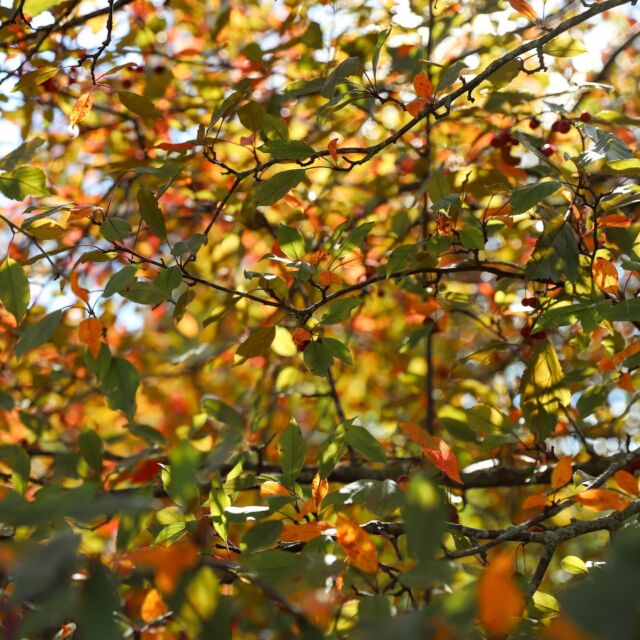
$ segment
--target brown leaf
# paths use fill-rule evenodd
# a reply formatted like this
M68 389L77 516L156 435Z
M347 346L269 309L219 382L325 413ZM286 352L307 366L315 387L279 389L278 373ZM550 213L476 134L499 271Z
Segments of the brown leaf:
M337 148L338 138L333 138L329 141L328 146L328 150L330 154L334 161L335 162L339 161L338 160Z

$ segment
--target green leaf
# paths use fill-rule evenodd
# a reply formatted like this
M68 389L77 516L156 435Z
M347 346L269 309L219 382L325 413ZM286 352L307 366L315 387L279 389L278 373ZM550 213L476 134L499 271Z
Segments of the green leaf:
M383 46L388 38L393 28L389 27L379 32L378 32L376 44L373 51L372 60L372 68L374 77L376 76L377 68L381 51Z
M305 443L298 425L293 417L283 433L278 444L278 449L280 457L280 465L283 471L286 484L293 486L295 480L304 466L305 456Z
M164 216L153 193L146 187L142 185L137 194L137 199L139 206L141 216L153 233L162 239L166 239L166 226Z
M264 120L264 111L260 105L254 101L250 101L239 109L238 114L240 122L248 129L254 132L258 131L262 128Z
M245 423L243 418L236 410L236 409L216 398L209 397L204 400L202 404L203 410L211 417L223 423L238 429L242 429Z
M185 590L184 602L177 616L186 628L188 637L201 640L214 637L219 631L213 622L213 618L218 601L218 581L212 568L203 565L189 582Z
M538 182L513 191L510 198L511 208L512 206L511 215L517 215L525 213L545 198L555 193L562 185L556 181L548 181L546 182Z
M284 224L280 224L276 231L277 240L283 253L288 257L295 260L299 260L304 256L305 250L305 241L301 232L297 229Z
M103 298L108 298L115 294L121 292L135 280L135 277L138 267L133 265L126 265L124 268L112 275L107 284L103 293Z
M228 536L228 519L225 510L232 504L225 490L220 474L216 471L212 480L209 496L209 507L212 519L213 527L223 540L226 541Z
M119 357L113 357L110 362L108 369L101 383L101 389L107 398L110 408L121 411L131 419L135 413L136 407L135 397L139 383L139 379L137 371L133 365L127 360Z
M322 479L328 478L330 474L338 463L347 450L346 437L346 428L352 421L348 421L337 427L333 435L326 439L319 448L318 457L318 472Z
M244 359L263 355L267 355L276 333L275 326L270 326L259 329L253 332L237 349L236 354Z
M78 442L80 450L82 456L89 466L92 469L97 473L101 471L102 467L104 451L103 443L100 437L93 431L89 430L85 430L80 434Z
M134 281L118 292L126 299L138 304L155 306L164 302L169 298L167 292L151 283L143 281Z
M295 140L273 140L262 145L258 148L261 152L273 155L277 160L297 160L309 157L315 153L314 148L304 142Z
M145 119L154 119L160 117L162 114L148 98L128 91L121 91L117 93L121 102L127 109L144 118Z
M0 410L5 411L11 411L15 406L15 401L9 393L0 390Z
M273 545L278 539L283 527L282 521L278 520L265 520L267 521L257 523L250 529L246 532L241 541L240 545L241 551L250 553L260 549L264 549Z
M54 67L44 66L21 75L18 81L13 88L12 92L20 91L26 89L32 89L53 77L60 71L59 67Z
M525 268L526 278L535 279L548 279L554 281L559 281L565 278L574 283L578 279L579 256L576 238L569 223L565 222L563 215L558 215L553 219L545 222L545 227L543 235L537 242L533 253Z
M168 494L175 502L189 510L193 509L199 505L200 499L197 476L200 459L200 453L187 441L182 440L178 445L174 447L169 456L168 474L162 477Z
M255 193L256 205L273 205L286 195L290 190L294 188L304 179L305 173L303 169L296 169L286 171L276 174L267 180L258 184Z
M423 475L417 474L411 478L405 494L405 503L403 511L407 538L407 545L410 555L417 560L422 568L427 568L435 562L435 556L439 549L444 530L445 518L445 512L442 498L437 486Z
M64 313L62 310L57 310L44 317L35 324L29 327L21 337L15 348L15 352L18 357L22 357L26 352L47 342L51 337L57 328Z
M198 250L206 241L206 237L202 234L197 234L188 240L184 241L177 241L172 250L173 255L178 257L187 254L196 254Z
M0 192L6 197L13 200L20 201L29 196L45 197L52 194L46 187L46 178L44 173L40 169L29 166L22 166L12 172L0 175Z
M157 288L165 292L169 296L182 282L182 273L179 267L175 266L172 266L160 272L153 283Z
M306 347L303 354L303 360L308 369L318 376L322 376L326 375L333 361L333 357L330 351L322 342L316 341L311 341Z
M271 141L276 140L287 140L289 136L287 124L283 119L267 113L268 114L264 114L263 131L267 139Z
M40 147L46 142L42 137L34 137L33 139L28 140L21 144L15 149L0 159L0 170L9 172L21 165L31 161Z
M356 425L352 425L346 428L346 440L347 444L367 458L376 462L386 462L386 455L384 449L376 439L371 435L367 429Z
M361 68L361 63L359 58L355 57L349 57L341 62L329 75L322 86L321 95L329 100L334 96L337 84L341 83L345 78L359 73Z
M102 224L100 228L101 233L104 239L110 242L118 241L124 239L132 233L132 228L129 222L126 219L109 217Z
M588 50L586 46L578 40L568 35L560 35L544 45L543 46L542 50L545 54L556 57L572 57L580 55L587 52Z
M445 68L440 77L437 89L440 90L448 88L456 81L462 70L466 68L466 64L462 61L458 61Z
M0 266L0 300L9 312L13 314L19 323L24 316L30 301L30 289L28 280L20 264L11 258L7 258Z
M337 339L325 337L323 340L323 344L331 355L349 365L353 365L353 359L349 347L338 340Z
M320 324L328 325L342 323L349 319L353 310L362 304L362 300L359 298L345 298L335 302L330 305L323 315L320 321Z

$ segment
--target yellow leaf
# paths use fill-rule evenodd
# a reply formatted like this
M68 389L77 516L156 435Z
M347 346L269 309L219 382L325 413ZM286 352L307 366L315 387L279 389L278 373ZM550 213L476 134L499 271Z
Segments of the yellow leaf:
M55 221L48 219L41 219L33 222L28 228L29 233L38 240L44 240L55 239L61 236L65 232L65 228Z
M93 92L91 91L81 95L75 103L70 114L70 122L71 126L74 126L81 121L87 116L91 109L93 101Z
M305 542L314 539L323 535L324 530L331 527L331 525L324 521L316 521L308 523L284 525L279 539L286 542Z

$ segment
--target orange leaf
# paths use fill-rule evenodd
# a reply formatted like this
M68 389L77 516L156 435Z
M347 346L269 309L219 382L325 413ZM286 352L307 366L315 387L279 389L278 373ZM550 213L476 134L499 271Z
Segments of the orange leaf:
M420 72L414 77L413 84L416 93L419 97L424 99L428 101L432 98L433 94L433 86L428 76L425 72Z
M336 539L345 552L350 563L357 568L368 573L376 573L378 564L378 553L374 542L371 536L356 524L339 516L337 526L337 532Z
M601 228L613 227L622 228L628 228L631 224L631 220L622 214L610 214L598 218L598 227Z
M314 539L323 535L324 530L331 527L331 525L324 521L317 521L308 523L284 525L279 539L285 542L305 542Z
M535 11L529 3L525 0L509 0L510 4L514 10L523 15L533 22L537 21L537 15Z
M329 141L328 146L328 150L330 154L334 161L335 162L339 161L338 160L337 147L338 140L337 138L333 138Z
M317 513L317 507L316 503L314 499L310 499L305 501L299 512L294 515L293 520L300 521L310 513Z
M436 436L429 436L430 442L428 445L423 447L423 452L426 458L447 476L458 483L463 484L460 474L459 463L453 451L445 441Z
M162 150L169 151L184 151L192 148L198 144L197 141L190 141L186 142L178 143L165 142L159 143L152 148L158 148Z
M640 493L638 486L638 479L632 474L624 469L618 471L613 477L616 482L624 491L633 495L638 496Z
M402 422L404 423L399 423L399 426L406 436L414 442L422 447L429 446L430 442L428 433L420 426L413 423Z
M604 489L590 489L574 496L574 500L586 507L596 511L611 510L623 511L629 504L628 500L615 491Z
M142 620L146 623L156 620L165 614L169 609L167 605L164 601L160 593L155 589L151 589L146 595L142 604L140 613Z
M544 508L551 504L548 498L542 494L535 494L526 498L523 504L523 509Z
M600 257L594 261L592 270L594 281L600 289L606 292L617 296L619 292L619 288L618 273L616 268L611 261L610 261Z
M88 318L80 323L78 330L78 334L80 341L86 344L94 358L97 358L100 351L103 326L99 320L95 318Z
M618 386L630 393L635 393L635 387L633 383L632 379L629 373L625 373L618 379Z
M542 635L549 640L589 640L589 637L584 633L571 621L561 615L554 618L548 626L542 630Z
M260 495L264 497L265 496L290 496L291 494L289 490L281 483L274 481L265 481L260 487Z
M71 126L74 126L81 121L87 116L91 109L93 101L93 93L92 91L82 94L75 103L70 114L70 122Z
M328 492L329 488L329 484L327 479L322 479L317 472L313 478L311 489L313 498L318 509L326 496Z
M145 547L127 554L135 565L148 566L155 568L155 584L162 593L170 594L174 592L180 577L182 573L196 564L199 558L199 551L194 545L187 543L179 543L169 547Z
M515 626L525 607L525 598L511 576L513 572L513 561L512 554L508 552L495 556L479 578L477 590L478 617L480 623L486 630L490 636L499 636L507 634Z
M78 271L73 271L70 278L70 282L71 288L74 294L83 301L88 303L89 299L89 292L78 284Z
M551 482L551 486L556 490L564 486L572 479L573 473L572 469L573 457L565 457L560 460L552 471Z
M427 101L421 98L418 98L406 104L406 109L412 116L417 117L420 113L427 105Z
M614 365L618 365L628 358L634 355L640 351L640 339L639 339L626 346L623 350L617 353L611 360Z

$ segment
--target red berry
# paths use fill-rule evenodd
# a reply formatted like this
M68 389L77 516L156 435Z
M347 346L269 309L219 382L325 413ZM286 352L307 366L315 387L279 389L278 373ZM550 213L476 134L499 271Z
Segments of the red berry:
M530 129L534 130L540 127L541 123L536 117L530 119L529 124Z
M512 136L509 130L502 130L498 135L499 141L503 144L508 144L508 143Z
M166 71L166 67L162 65L158 65L154 67L153 72L158 75L159 75L165 72Z
M502 144L499 138L499 137L494 135L490 142L491 146L497 148L501 147Z
M555 148L553 145L549 144L544 144L540 149L541 153L547 157L550 157L555 152Z
M510 136L508 140L508 144L511 146L515 146L519 145L519 141L515 138Z
M579 117L580 120L585 123L588 123L592 121L592 117L590 113L586 112L583 112Z
M524 306L535 308L539 305L539 301L537 297L533 296L531 297L526 297L521 300L521 304Z
M42 84L43 87L47 92L54 93L59 89L59 85L57 81L53 78L49 78L43 83Z
M520 330L520 334L522 337L529 338L531 335L531 329L529 326L525 326Z
M547 334L545 330L543 330L531 334L531 338L536 339L545 339Z
M553 123L551 130L559 133L565 134L569 132L572 126L570 121L566 118L562 118Z
M122 84L123 88L127 89L131 88L133 84L132 80L126 78L122 80Z

